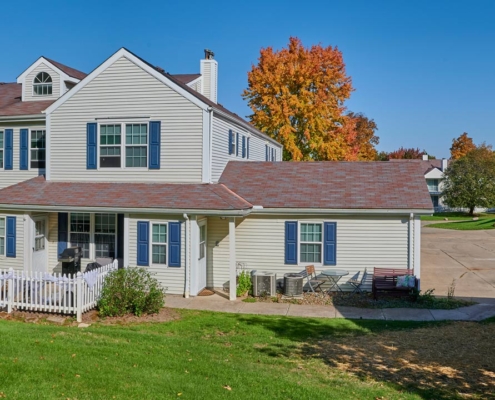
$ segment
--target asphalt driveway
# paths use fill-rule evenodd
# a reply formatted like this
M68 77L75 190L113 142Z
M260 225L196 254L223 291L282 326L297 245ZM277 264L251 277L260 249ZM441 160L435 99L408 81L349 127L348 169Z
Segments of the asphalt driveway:
M455 278L456 282L455 296L470 298L478 302L495 304L495 230L467 231L459 231L424 227L431 222L423 223L421 247L421 287L423 291L434 287L436 295L447 295L448 287Z

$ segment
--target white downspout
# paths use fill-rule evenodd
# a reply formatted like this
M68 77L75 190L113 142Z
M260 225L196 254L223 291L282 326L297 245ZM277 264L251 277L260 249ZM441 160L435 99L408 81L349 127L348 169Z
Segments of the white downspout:
M414 268L413 259L413 249L414 251L413 242L413 231L414 217L414 213L410 213L409 220L409 249L408 266L409 270Z
M188 240L188 234L190 227L190 221L188 216L185 212L182 217L186 220L185 239L185 295L184 293L185 298L189 298L190 292L190 264L189 266L190 258L188 252L189 251Z

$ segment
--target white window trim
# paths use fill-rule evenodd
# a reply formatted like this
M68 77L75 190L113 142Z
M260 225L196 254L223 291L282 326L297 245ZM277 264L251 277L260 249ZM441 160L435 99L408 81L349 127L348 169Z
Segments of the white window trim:
M237 157L237 133L232 130L231 129L232 135L232 140L230 144L230 148L231 154L228 154L232 157Z
M310 221L306 220L298 221L298 238L297 236L298 265L304 266L308 265L323 266L324 252L324 221L318 220ZM301 241L301 224L320 224L322 229L322 235L321 242L305 242ZM315 244L321 243L321 262L301 262L301 244Z
M208 231L207 226L207 221L203 220L198 222L199 234L199 242L198 257L198 261L202 260L207 258L207 249L208 251L207 244ZM205 240L201 242L201 228L204 227L205 231ZM201 246L204 246L204 256L200 258L201 254Z
M153 221L149 221L149 265L155 267L161 267L159 268L168 267L169 251L169 246L168 246L170 230L169 227L169 222L171 221L165 220L159 221L155 220ZM167 225L167 230L166 243L153 243L153 225ZM153 263L153 244L161 245L165 245L166 249L165 264Z
M32 81L32 96L41 98L45 97L54 96L53 90L54 88L54 84L53 79L51 74L45 71L39 71L35 76ZM47 84L51 84L52 89L52 93L50 94L39 94L35 93L35 85L49 85ZM47 74L50 78L52 82L46 83L36 83L35 80L39 74L43 73L43 72Z
M105 121L97 122L97 171L116 171L127 170L134 171L149 171L149 139L150 131L149 120L146 120L146 122L126 121L119 121L117 122L109 120ZM148 132L147 133L146 154L147 160L146 167L126 167L125 165L126 161L125 154L126 147L137 147L137 146L126 145L125 140L126 133L125 132L125 126L131 124L146 124ZM101 125L121 125L121 167L100 167L100 129ZM142 145L138 147L144 147L144 145Z
M39 129L35 128L32 128L28 129L28 170L31 171L37 171L39 170L44 171L46 170L47 160L47 146L46 127L44 127ZM31 137L32 131L44 131L45 133L45 149L44 147L45 153L45 168L32 168L31 165L31 149L32 151L31 142Z
M0 256L5 256L6 252L6 228L7 230L6 224L6 220L8 220L4 217L0 217L0 220L3 220L4 224L4 236L0 236L0 238L3 238L4 247L3 252L0 252Z
M89 246L89 258L83 258L86 260L94 260L96 259L95 226L95 214L115 214L115 235L114 233L115 240L115 259L117 258L118 250L118 213L83 213L75 212L73 213L68 213L68 241L69 247L71 242L71 233L85 233L83 232L71 232L71 214L89 214L90 216Z
M3 159L3 164L4 165L0 166L0 171L3 171L5 166L5 130L4 128L0 128L0 132L2 133L3 137L3 145L0 149L1 153L2 151Z

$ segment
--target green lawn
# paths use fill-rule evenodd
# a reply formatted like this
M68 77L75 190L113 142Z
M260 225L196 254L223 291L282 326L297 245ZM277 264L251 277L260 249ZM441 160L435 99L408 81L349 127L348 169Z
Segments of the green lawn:
M446 219L444 218L448 218L448 220L472 220L473 217L468 215L467 213L459 212L445 212L441 213L435 213L432 215L421 216L421 220L426 221L442 221ZM487 214L480 214L479 217L480 219L484 218L488 218L493 215Z
M467 221L462 221L431 224L425 226L429 227L440 228L444 229L465 230L478 230L495 229L495 217L489 218L481 218L476 221L471 220Z
M0 398L17 399L284 399L437 399L460 398L458 393L447 380L447 385L439 384L437 376L428 368L421 388L418 379L394 380L399 371L392 373L390 381L372 373L384 370L364 365L364 354L354 352L350 353L357 358L356 367L363 367L363 373L349 373L336 367L336 352L346 348L338 343L343 340L357 340L358 345L377 343L381 334L400 335L403 339L382 338L381 349L395 348L393 342L406 344L405 354L414 352L407 346L422 341L409 335L423 336L423 330L440 329L446 324L292 318L273 316L254 316L193 311L180 311L181 318L167 323L141 324L125 326L112 326L97 324L85 329L0 320ZM366 354L367 362L375 363L375 353ZM332 350L324 352L322 342L336 347ZM435 349L443 340L444 334L439 333ZM486 328L493 332L493 324Z
M360 378L328 367L322 359L305 355L305 347L314 339L329 339L360 335L364 337L383 330L410 329L426 325L421 323L332 320L252 316L190 311L183 311L181 319L172 322L123 326L109 326L96 324L87 329L30 324L22 322L0 320L0 329L2 340L0 346L0 398L15 399L210 399L226 398L239 399L342 399L358 398L417 399L423 398L420 394L406 391L393 384Z

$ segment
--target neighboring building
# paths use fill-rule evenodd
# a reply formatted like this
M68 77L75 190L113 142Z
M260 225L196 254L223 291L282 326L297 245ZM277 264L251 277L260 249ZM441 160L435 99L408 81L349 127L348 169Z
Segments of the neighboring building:
M402 160L393 159L389 161L396 162L409 162L417 164L421 169L424 175L432 203L435 212L441 212L449 207L445 204L444 204L441 197L443 173L448 166L449 160L445 159L428 159L428 155L423 155L423 159L406 160L400 159Z
M88 75L43 57L21 75L16 83L0 85L0 188L0 267L42 272L60 271L59 255L68 245L82 246L85 264L100 257L118 258L122 266L143 266L155 273L169 293L197 295L203 288L222 288L227 284L234 285L238 262L250 269L261 269L280 273L300 271L304 265L315 264L319 270L333 266L346 268L351 274L375 266L413 267L420 276L420 215L431 213L432 209L423 178L415 166L383 163L282 163L282 146L216 102L218 65L209 50L200 65L200 74L172 75L148 63L125 49L121 49Z

